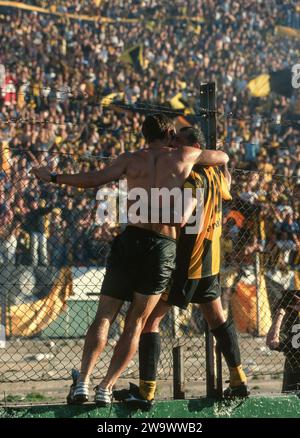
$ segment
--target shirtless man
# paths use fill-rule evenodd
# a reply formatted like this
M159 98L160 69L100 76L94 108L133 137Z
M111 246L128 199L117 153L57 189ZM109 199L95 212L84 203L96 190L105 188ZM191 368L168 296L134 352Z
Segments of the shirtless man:
M124 329L116 346L106 375L96 388L95 401L98 406L108 406L112 399L112 389L118 378L125 369L137 350L141 333L149 316L165 290L175 267L176 245L176 233L175 226L168 224L150 223L146 221L133 224L129 224L123 233L116 237L113 243L109 260L101 291L97 314L86 335L80 374L71 389L68 399L69 403L82 403L88 400L88 391L89 379L99 357L107 342L109 327L115 319L124 301L132 301L126 316ZM163 114L154 114L146 117L141 129L149 148L130 153L124 153L101 171L73 174L52 174L47 167L33 169L33 173L43 181L83 188L96 188L126 176L129 191L135 188L143 188L150 195L151 188L166 188L170 190L176 187L182 187L192 168L195 163L206 165L225 165L228 161L228 156L222 151L204 151L198 148L186 147L175 149L170 146L174 131L174 124Z

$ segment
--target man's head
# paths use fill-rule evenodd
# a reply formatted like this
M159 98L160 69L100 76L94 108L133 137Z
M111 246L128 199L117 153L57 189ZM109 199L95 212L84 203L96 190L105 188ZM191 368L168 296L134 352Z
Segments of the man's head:
M174 147L178 147L189 146L198 148L205 149L206 144L205 139L202 130L191 126L186 126L188 127L182 127L179 131L179 132L174 138L172 143Z
M172 137L175 131L175 127L173 121L163 114L149 114L146 118L142 126L142 132L147 142L150 143L158 140L163 141L168 144Z

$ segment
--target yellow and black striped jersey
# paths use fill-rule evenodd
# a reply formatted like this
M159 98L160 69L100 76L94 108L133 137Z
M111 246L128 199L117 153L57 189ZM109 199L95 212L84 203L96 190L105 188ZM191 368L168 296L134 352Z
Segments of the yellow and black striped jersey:
M177 268L189 279L198 279L218 274L220 270L220 242L222 227L222 199L230 201L231 197L227 182L222 172L216 167L206 167L194 166L193 170L185 182L184 187L192 189L193 195L196 199L196 189L200 189L203 198L202 209L202 216L201 225L197 231L193 233L187 233L188 224L183 227L180 233L177 249Z

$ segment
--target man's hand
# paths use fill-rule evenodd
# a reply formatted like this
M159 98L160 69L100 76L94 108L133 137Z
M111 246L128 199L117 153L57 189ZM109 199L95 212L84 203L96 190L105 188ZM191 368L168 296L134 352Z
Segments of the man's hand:
M272 350L278 350L278 349L280 345L280 333L282 322L286 312L283 308L279 308L277 311L271 326L268 332L266 339L266 345Z
M269 348L269 349L273 350L277 350L280 344L280 342L279 333L271 331L267 334L266 344Z
M50 182L51 178L51 172L49 168L47 167L35 167L37 168L33 168L31 172L39 179L45 182Z

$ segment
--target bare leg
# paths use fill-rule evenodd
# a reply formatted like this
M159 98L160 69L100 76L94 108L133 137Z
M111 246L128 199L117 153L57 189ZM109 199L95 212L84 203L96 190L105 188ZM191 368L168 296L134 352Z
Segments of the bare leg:
M200 308L203 315L208 324L210 329L212 330L218 327L223 324L226 320L222 306L221 299L222 298L218 298L210 302L200 304Z
M163 319L171 308L171 306L161 299L156 306L148 318L144 327L142 333L157 333L159 332L160 324Z
M103 388L111 390L120 375L126 368L128 364L135 354L137 350L141 333L149 315L153 310L160 298L160 295L154 295L148 296L137 293L135 293L134 298L127 315L123 332L114 350L114 353L107 373L105 377L102 381L99 386Z
M106 346L108 333L110 326L116 317L123 303L123 301L108 296L102 295L100 297L97 313L93 322L89 328L85 340L82 358L81 366L80 381L84 383L89 383L89 378L96 364L100 354Z

